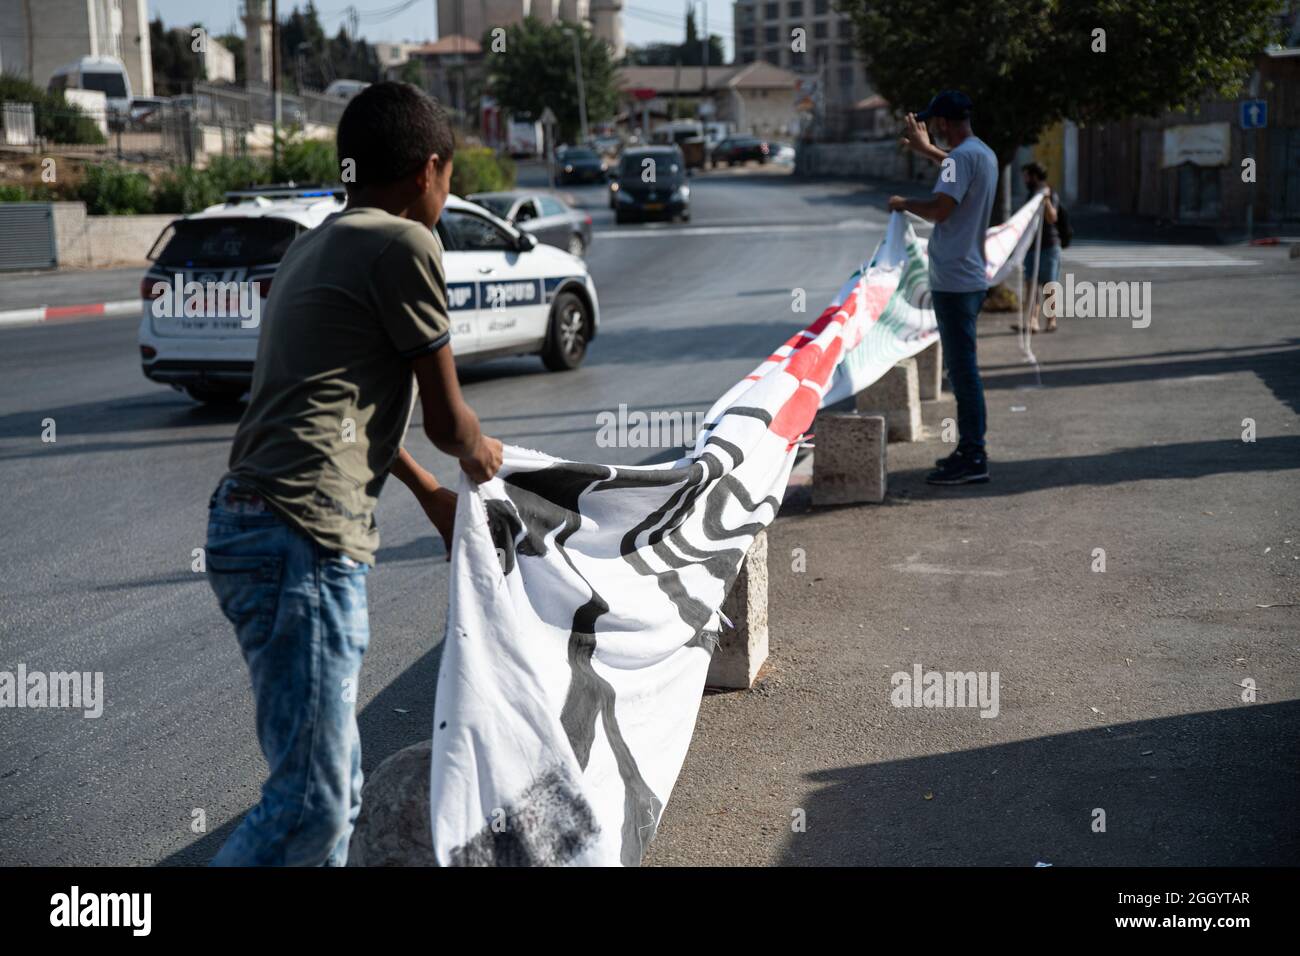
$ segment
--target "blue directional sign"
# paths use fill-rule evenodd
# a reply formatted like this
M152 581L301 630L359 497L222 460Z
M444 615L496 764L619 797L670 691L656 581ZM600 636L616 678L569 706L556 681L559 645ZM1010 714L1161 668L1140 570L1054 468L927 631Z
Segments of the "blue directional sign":
M1258 129L1265 128L1267 124L1267 102L1262 99L1254 99L1241 102L1240 123L1242 129Z

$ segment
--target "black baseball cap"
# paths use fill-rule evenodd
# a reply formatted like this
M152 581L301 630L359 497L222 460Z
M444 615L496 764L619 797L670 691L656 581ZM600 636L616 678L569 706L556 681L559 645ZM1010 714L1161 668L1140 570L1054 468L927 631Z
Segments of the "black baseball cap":
M952 90L944 90L933 97L926 109L916 114L917 121L925 121L933 117L937 117L955 120L962 120L970 118L973 108L973 104L969 97L960 91Z

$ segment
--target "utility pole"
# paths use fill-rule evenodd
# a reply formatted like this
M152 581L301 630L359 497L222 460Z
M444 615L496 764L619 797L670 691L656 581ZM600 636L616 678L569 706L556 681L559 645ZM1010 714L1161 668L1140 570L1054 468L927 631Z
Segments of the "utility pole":
M707 17L707 0L702 0L702 10L703 14L701 28L702 62L702 102L707 102L708 98L709 36Z
M273 154L272 177L277 176L280 168L280 128L282 120L281 82L280 75L280 27L278 17L278 0L271 0L272 75L271 79L273 106Z
M1247 191L1246 214L1246 241L1251 242L1254 238L1254 217L1255 195L1254 184L1250 183L1252 188ZM1253 127L1245 132L1245 151L1247 156L1254 159L1257 151L1257 130ZM1248 89L1248 95L1253 99L1257 98L1259 93L1260 79L1259 71L1255 70L1252 75Z
M578 34L575 29L566 30L570 35L573 41L575 68L581 127L582 145L586 145L589 139L588 121L585 100L585 92Z

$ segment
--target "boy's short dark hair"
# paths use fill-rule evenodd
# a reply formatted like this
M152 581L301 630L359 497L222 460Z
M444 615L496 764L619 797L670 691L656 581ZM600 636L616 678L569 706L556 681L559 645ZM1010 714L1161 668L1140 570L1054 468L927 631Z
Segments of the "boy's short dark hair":
M444 162L453 159L454 137L445 111L437 101L412 84L400 82L381 82L370 85L350 100L339 122L337 133L337 150L340 166L347 160L353 160L353 182L348 186L368 186L395 182L415 172L435 153Z
M1039 162L1028 162L1022 166L1022 172L1028 172L1034 179L1041 180L1047 180L1047 171Z

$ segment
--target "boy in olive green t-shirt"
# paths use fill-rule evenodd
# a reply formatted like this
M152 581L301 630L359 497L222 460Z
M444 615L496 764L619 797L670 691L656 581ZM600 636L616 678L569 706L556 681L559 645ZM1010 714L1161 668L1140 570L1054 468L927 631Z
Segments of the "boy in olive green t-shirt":
M450 190L453 138L445 114L436 102L410 84L379 83L351 99L338 127L338 156L355 164L347 209L295 241L277 268L259 341L249 405L235 435L228 472L212 496L206 554L209 580L235 630L252 678L258 737L270 771L259 801L219 851L214 865L344 865L361 798L360 744L355 715L355 687L369 636L365 578L379 545L373 510L389 471L410 487L443 537L449 541L456 499L401 448L418 387L425 432L438 449L457 458L473 481L487 481L501 465L501 443L485 436L460 393L451 350L440 244L432 231Z

